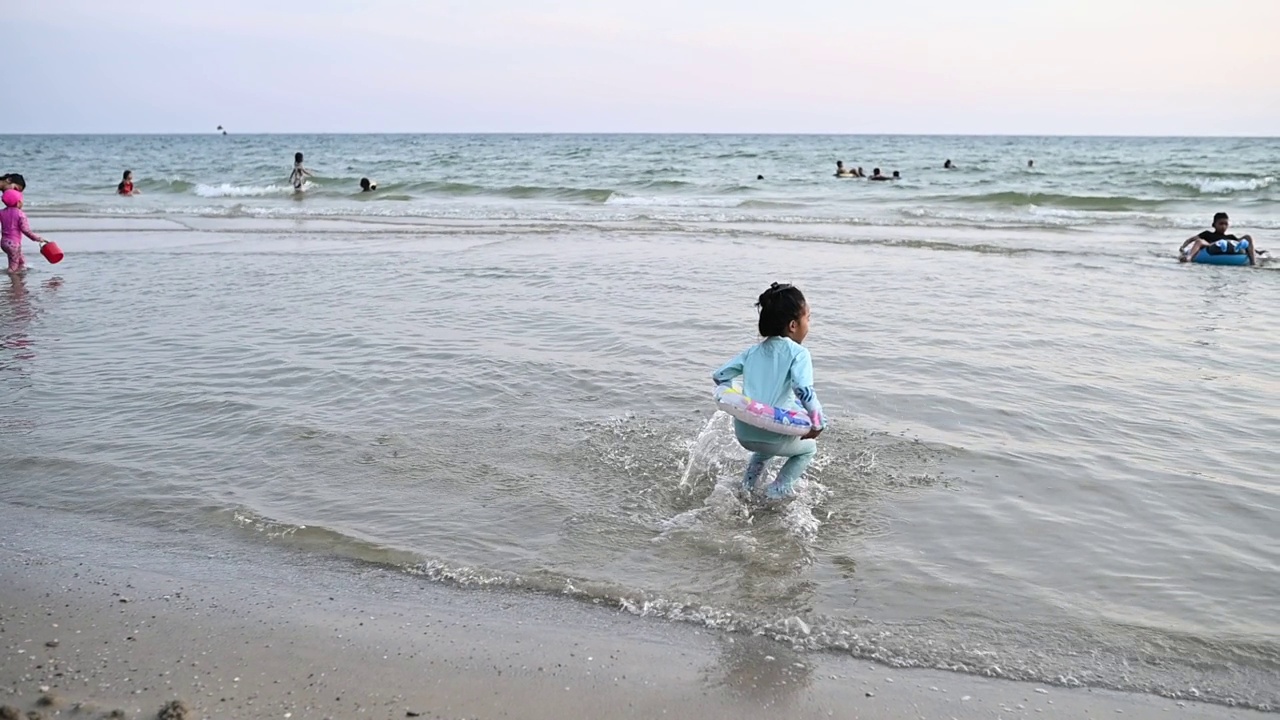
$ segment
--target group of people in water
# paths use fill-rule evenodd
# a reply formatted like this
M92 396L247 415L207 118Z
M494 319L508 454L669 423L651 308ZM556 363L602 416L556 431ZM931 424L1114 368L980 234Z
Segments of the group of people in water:
M294 165L289 180L296 194L304 191L304 185L307 177L311 177L315 174L309 169L304 166L304 154L301 152L296 152L294 156ZM377 190L377 183L371 180L367 177L363 177L358 181L362 192L371 192Z
M884 176L879 168L874 168L871 176L867 176L861 166L854 168L847 168L842 160L837 160L835 177L842 178L862 178L879 181L891 181L901 179L900 172L895 170L890 176ZM948 158L943 165L943 169L952 170L958 167ZM1028 160L1027 169L1034 169L1034 160ZM759 179L763 179L762 175Z
M1226 233L1230 223L1226 212L1218 212L1213 216L1212 229L1200 233L1186 240L1179 249L1178 256L1179 262L1192 262L1202 250L1209 255L1246 255L1250 265L1256 265L1259 258L1268 256L1266 251L1257 249L1251 235L1236 236ZM837 160L835 178L863 178L875 181L891 181L901 179L899 171L893 171L891 176L884 176L879 168L874 168L870 177L865 174L862 167L852 168L846 167L843 160ZM958 168L951 159L946 159L942 169L950 170ZM1034 160L1028 160L1027 169L1035 169Z
M312 171L304 166L304 156L301 151L294 154L294 164L289 177L289 182L297 194L303 192L306 179L315 175ZM116 194L123 196L132 196L141 194L134 184L132 170L124 170L121 182L117 185ZM361 192L371 192L377 190L377 182L363 176L359 181Z
M4 208L0 210L0 245L8 259L9 274L25 272L26 266L22 253L21 242L24 236L43 245L48 241L31 231L27 218L22 209L22 195L26 189L26 180L21 174L11 173L0 176L0 191L3 195ZM1178 251L1179 262L1191 262L1202 252L1211 255L1246 255L1250 265L1256 265L1259 259L1268 256L1266 251L1259 249L1251 235L1236 236L1227 232L1230 222L1227 212L1219 212L1214 215L1211 230L1206 230L1184 241ZM862 167L848 168L841 159L836 162L836 178L862 178L874 181L892 181L902 179L899 170L886 177L879 168L874 168L870 176L866 175ZM313 172L305 166L303 152L294 154L294 164L288 179L295 193L303 193L307 178L314 176ZM116 191L120 196L132 196L140 194L134 183L133 170L124 170ZM378 189L377 183L363 176L359 181L360 192L372 192ZM943 165L943 169L956 169L955 164L948 158ZM1034 168L1034 160L1028 160L1028 168Z
M883 175L880 168L874 168L871 175L867 176L862 167L852 168L846 168L843 161L836 161L837 170L834 177L843 178L863 178L875 181L892 181L901 179L900 171L893 171L890 177Z

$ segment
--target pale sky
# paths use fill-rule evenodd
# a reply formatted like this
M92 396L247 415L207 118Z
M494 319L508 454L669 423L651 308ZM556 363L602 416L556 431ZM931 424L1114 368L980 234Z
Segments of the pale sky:
M219 123L234 132L660 132L1280 135L1280 0L409 0L11 0L2 13L8 60L0 133L60 132L211 132Z

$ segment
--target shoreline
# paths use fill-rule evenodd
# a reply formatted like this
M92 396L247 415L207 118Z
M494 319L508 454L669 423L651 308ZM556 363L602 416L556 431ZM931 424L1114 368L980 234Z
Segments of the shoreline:
M227 538L135 528L58 512L0 504L0 521L14 529L0 544L0 705L75 717L104 717L117 708L127 717L152 718L165 703L181 700L189 717L651 718L656 717L742 718L765 717L931 718L1111 716L1213 718L1265 717L1268 713L1131 693L1086 688L1068 689L929 670L892 668L838 654L796 652L779 642L658 621L566 599L498 589L461 589L381 567L319 557ZM46 686L56 701L50 706L37 706Z

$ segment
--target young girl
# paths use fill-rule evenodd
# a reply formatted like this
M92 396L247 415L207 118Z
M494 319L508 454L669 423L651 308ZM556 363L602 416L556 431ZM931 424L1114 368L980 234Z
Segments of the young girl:
M0 212L0 247L8 257L8 271L10 275L16 275L25 271L26 267L21 245L23 235L43 245L48 241L31 231L27 217L21 208L22 194L18 190L11 188L4 191L0 199L5 207Z
M133 179L131 170L125 170L122 176L122 180L117 187L117 194L124 196L132 196L140 193L134 189Z
M303 166L303 153L297 152L295 156L294 166L290 176L290 180L295 192L301 192L305 178L311 176L311 172Z
M754 400L779 407L795 408L797 399L810 416L814 428L801 439L756 428L734 419L735 434L741 446L752 452L742 482L742 488L748 495L755 492L766 463L773 457L787 457L775 480L765 488L765 496L775 500L793 496L795 484L816 455L816 439L826 424L813 387L813 372L810 354L801 344L808 334L810 313L806 300L800 290L788 284L773 283L758 299L756 306L759 310L758 329L763 341L746 349L711 376L717 385L729 384L740 374L743 378L743 393Z

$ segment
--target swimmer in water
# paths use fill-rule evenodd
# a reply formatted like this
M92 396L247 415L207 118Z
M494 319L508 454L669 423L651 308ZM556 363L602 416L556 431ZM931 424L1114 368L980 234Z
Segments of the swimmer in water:
M306 177L312 176L312 172L303 166L303 153L297 152L294 157L294 166L290 176L290 180L295 192L302 192L303 184Z
M368 178L364 177L359 182L362 192L370 192L376 190L378 186L376 182L372 181Z
M135 190L131 170L124 170L122 180L117 187L117 194L123 196L132 196L141 193Z

